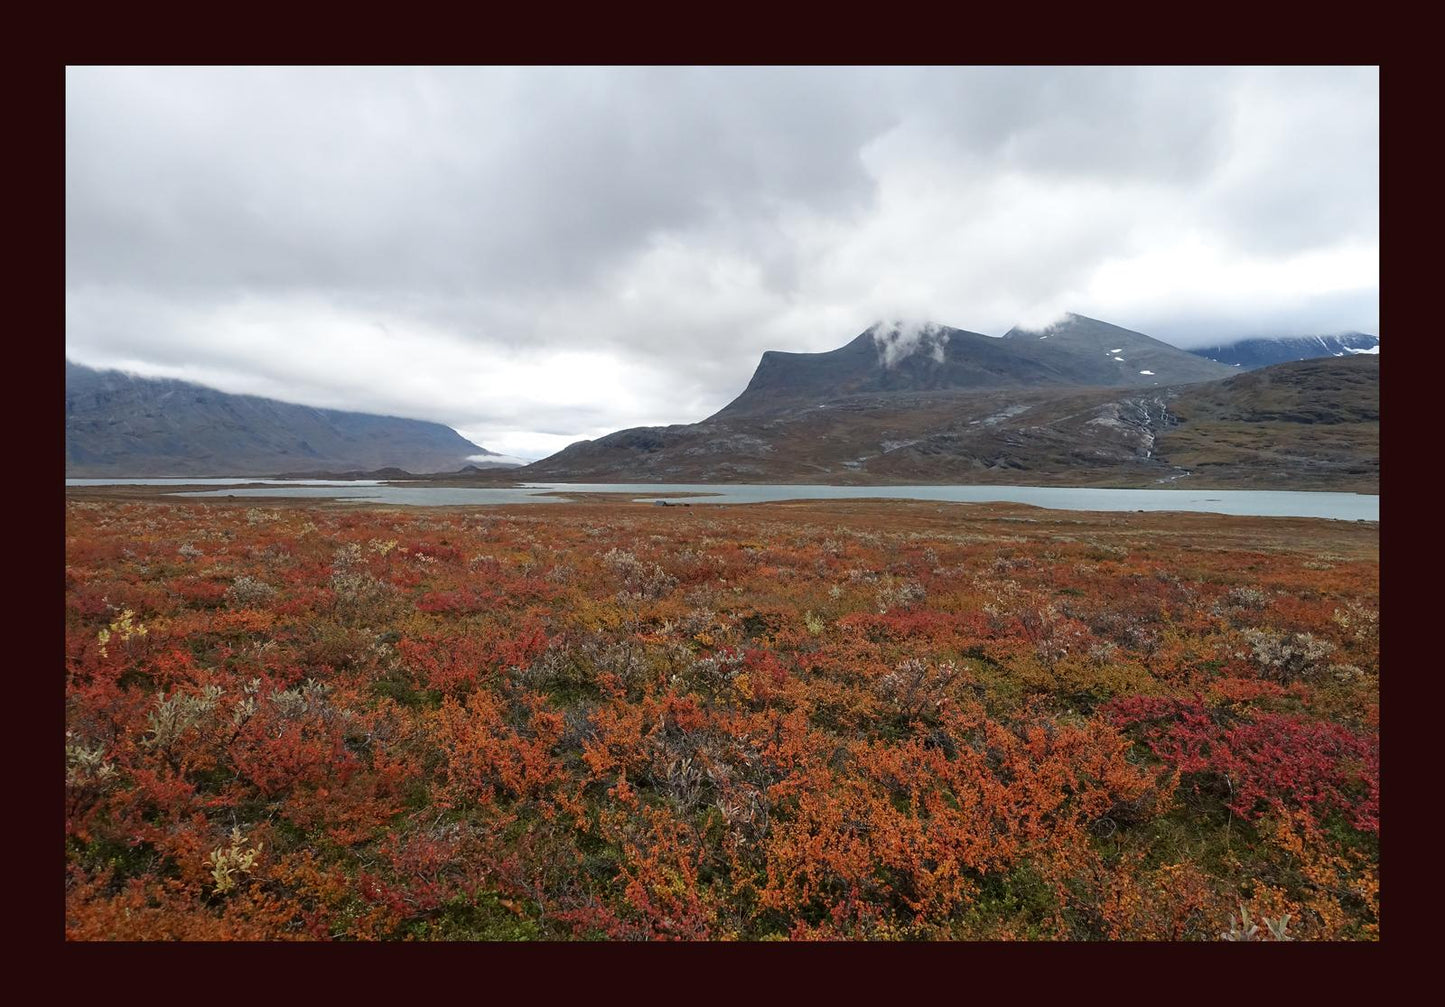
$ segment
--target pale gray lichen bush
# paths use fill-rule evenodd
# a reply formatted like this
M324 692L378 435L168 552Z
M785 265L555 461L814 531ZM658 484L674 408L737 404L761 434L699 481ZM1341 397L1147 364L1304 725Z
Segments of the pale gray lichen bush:
M613 574L621 578L624 586L624 594L640 596L647 599L655 599L667 595L677 584L676 578L670 576L657 564L644 562L631 552L614 547L601 557L603 565Z
M231 605L239 607L252 607L263 604L273 598L276 592L272 586L262 580L246 575L238 576L225 593L225 598Z
M1333 643L1308 633L1295 633L1287 636L1266 630L1252 628L1242 631L1251 648L1253 657L1263 677L1282 682L1291 682L1315 677L1327 669L1324 661L1337 649Z

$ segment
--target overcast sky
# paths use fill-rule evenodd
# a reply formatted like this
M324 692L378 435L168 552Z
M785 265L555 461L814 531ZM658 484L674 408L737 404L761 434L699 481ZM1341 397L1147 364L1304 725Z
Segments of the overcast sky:
M1185 346L1248 334L1378 332L1379 89L1377 69L93 69L66 71L66 355L77 362L197 381L232 392L441 421L490 449L531 459L625 426L698 421L742 391L763 349L824 350L841 345L882 317L928 320L994 335L1075 310Z

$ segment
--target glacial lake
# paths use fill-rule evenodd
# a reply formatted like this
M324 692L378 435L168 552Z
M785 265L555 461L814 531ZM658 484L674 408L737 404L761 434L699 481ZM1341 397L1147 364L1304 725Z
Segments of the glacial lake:
M318 479L300 480L254 477L196 478L158 478L137 477L133 478L66 478L65 486L94 486L117 485L155 486L202 485L232 486L243 483L288 486L383 486L382 480L332 480Z
M184 497L313 498L414 506L537 504L567 502L560 493L622 493L639 502L651 502L663 494L706 494L672 501L699 505L756 503L808 499L890 499L947 502L1012 502L1053 509L1096 511L1183 511L1245 516L1309 517L1342 520L1379 521L1379 495L1330 492L1248 491L1194 489L1124 489L973 485L899 486L854 486L751 484L526 483L520 488L443 487L364 481L244 479L66 479L67 486L127 485L214 485L228 488L180 493Z

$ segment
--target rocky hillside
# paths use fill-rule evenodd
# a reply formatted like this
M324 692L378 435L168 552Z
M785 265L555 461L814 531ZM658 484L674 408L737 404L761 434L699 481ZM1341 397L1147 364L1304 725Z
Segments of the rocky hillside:
M470 456L493 454L440 424L409 419L314 408L252 396L233 395L183 381L143 378L116 371L99 371L66 361L66 477L164 477L264 475L301 471L328 472L398 468L413 472L454 471L467 464Z
M1379 492L1379 357L1365 355L1340 358L1330 357L1280 364L1244 373L1228 380L1184 389L1170 400L1170 410L1177 420L1162 437L1158 450L1171 464L1191 472L1193 480L1226 484L1285 484L1298 489L1354 488L1363 492Z

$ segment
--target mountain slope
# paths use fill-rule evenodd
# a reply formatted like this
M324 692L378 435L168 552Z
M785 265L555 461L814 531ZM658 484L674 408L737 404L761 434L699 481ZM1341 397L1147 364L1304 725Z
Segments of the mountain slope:
M1068 372L1070 383L1106 386L1150 387L1212 380L1229 376L1230 369L1141 333L1085 316L1070 313L1062 320L1041 330L1012 329L1004 337L1018 355L1033 359L1051 361Z
M982 389L1071 383L1067 371L1052 363L1023 356L1001 340L965 330L930 325L906 334L896 329L870 328L841 348L819 353L765 352L745 391L718 414L765 411L800 402L830 401L851 395L931 391L947 389Z
M575 445L517 472L517 477L542 480L706 482L817 482L855 484L898 482L1087 481L1093 476L1116 480L1119 466L1132 467L1148 460L1149 428L1118 421L1120 390L1038 389L946 391L853 397L769 413L723 413L697 424L631 429ZM1160 412L1158 405L1140 404L1132 413ZM1137 479L1149 479L1157 464L1133 473Z
M210 388L176 380L143 378L116 371L99 371L66 361L66 477L272 475L287 471L371 470L393 466L415 472L454 470L466 464L469 456L492 454L443 425L430 422L308 407L252 396L227 394Z
M1244 339L1225 344L1196 348L1191 353L1220 363L1244 369L1252 369L1277 363L1331 356L1340 357L1361 354L1378 354L1380 341L1377 336L1352 331L1343 335Z
M1363 492L1379 492L1379 357L1372 354L1338 358L1332 356L1273 365L1239 374L1228 380L1182 389L1169 405L1179 422L1162 435L1158 450L1171 464L1191 472L1197 481L1240 485L1286 483L1292 488L1353 488Z

